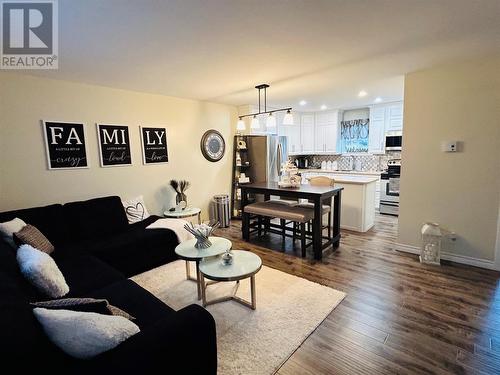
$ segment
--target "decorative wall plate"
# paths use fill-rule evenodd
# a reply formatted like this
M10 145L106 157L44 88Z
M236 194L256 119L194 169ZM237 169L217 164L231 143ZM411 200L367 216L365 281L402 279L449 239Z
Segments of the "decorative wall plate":
M224 155L225 151L225 142L223 137L220 132L212 129L207 131L206 131L202 137L200 145L203 156L209 161L214 162L221 160Z

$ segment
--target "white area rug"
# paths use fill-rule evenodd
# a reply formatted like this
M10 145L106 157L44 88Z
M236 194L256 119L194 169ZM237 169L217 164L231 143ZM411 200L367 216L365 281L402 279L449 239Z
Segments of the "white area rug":
M257 309L254 311L233 301L207 306L207 310L212 314L216 321L218 350L218 375L249 374L273 374L281 365L342 300L346 294L331 288L264 266L256 276L256 293ZM131 278L136 282L173 308L177 310L193 303L199 303L196 298L196 283L186 280L184 261L179 260ZM235 282L227 282L208 286L207 299L229 294L233 290ZM250 295L249 279L241 281L237 295L249 300Z

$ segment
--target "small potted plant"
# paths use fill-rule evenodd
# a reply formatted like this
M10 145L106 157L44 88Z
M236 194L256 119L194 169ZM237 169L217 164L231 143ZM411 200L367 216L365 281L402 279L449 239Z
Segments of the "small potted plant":
M185 191L189 188L190 184L189 181L183 180L170 180L170 186L175 190L176 194L176 204L178 207L181 202L186 202L182 205L187 208L187 197L185 193Z

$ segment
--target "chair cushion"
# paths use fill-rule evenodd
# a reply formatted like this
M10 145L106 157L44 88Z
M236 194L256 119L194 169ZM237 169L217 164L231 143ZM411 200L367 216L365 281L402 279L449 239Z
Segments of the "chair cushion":
M269 203L285 205L286 206L292 207L298 205L299 202L295 200L277 199L271 199L265 202Z
M97 198L90 200L66 203L63 207L65 219L67 222L68 235L72 242L102 238L109 235L119 233L127 230L128 226L128 220L120 198L116 196Z
M307 208L313 210L314 208L314 203L306 202L308 203L302 203L298 204L298 208L299 207ZM331 207L328 205L323 205L322 208L323 214L327 213L331 211Z
M248 205L244 207L244 213L250 213L262 216L278 218L298 222L307 222L313 219L314 214L313 210L307 208L299 207L291 207L280 204L276 204L268 202L257 202Z

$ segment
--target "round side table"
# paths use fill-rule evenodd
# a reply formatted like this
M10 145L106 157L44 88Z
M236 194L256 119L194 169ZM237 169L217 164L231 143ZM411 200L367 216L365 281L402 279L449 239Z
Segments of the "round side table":
M199 249L195 247L196 239L187 240L179 244L175 249L175 253L182 259L186 261L186 278L189 280L196 281L197 284L198 300L201 299L201 289L199 265L201 260L208 257L213 257L222 254L228 250L231 249L232 245L231 241L221 237L209 237L212 244L211 246L205 249ZM196 278L193 278L190 274L190 269L189 262L194 261L196 265Z
M201 278L201 285L202 303L204 307L211 304L232 300L252 309L256 309L255 275L262 267L262 262L261 258L252 252L239 250L233 250L233 263L229 265L222 264L220 256L208 259L204 259L199 266L199 270ZM221 282L236 281L236 287L234 291L231 295L207 301L206 294L206 288L209 284L205 282L205 278L217 282ZM235 295L241 280L246 278L250 278L251 297L251 301L247 301Z
M201 224L201 209L196 207L191 207L180 211L167 211L169 210L164 211L164 216L170 218L183 218L197 216L198 222L198 224Z

